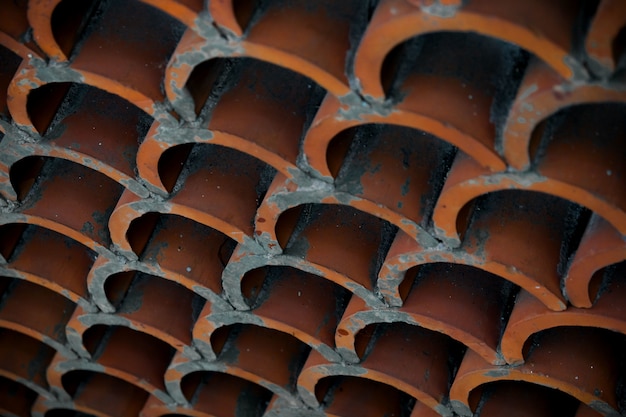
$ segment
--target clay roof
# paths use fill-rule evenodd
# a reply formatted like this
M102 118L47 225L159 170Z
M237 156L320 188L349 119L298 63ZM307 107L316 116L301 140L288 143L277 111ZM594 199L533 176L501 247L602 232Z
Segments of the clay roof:
M626 414L626 4L623 0L219 0L1 0L0 5L0 414L10 416L187 417L381 416L414 417L454 416L613 417Z

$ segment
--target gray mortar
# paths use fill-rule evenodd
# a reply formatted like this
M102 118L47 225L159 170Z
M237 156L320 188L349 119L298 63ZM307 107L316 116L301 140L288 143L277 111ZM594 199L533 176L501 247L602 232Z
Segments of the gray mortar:
M104 288L106 280L111 276L117 273L132 270L139 269L135 266L130 264L125 258L113 257L106 263L97 268L93 268L90 272L90 279L87 280L88 289L93 301L103 313L114 313L116 309L110 302L108 299Z
M86 370L99 373L105 373L106 369L103 365L93 362L92 362L87 359L78 359L72 360L64 361L57 363L55 367L55 371L64 374L72 371L79 370Z
M349 39L350 46L346 54L345 65L345 73L349 81L350 87L355 91L359 91L359 84L354 72L354 64L355 56L368 24L375 11L378 1L379 0L367 0L361 2L363 3L355 16L351 16L350 22Z
M68 359L76 359L77 356L67 345L59 343L58 341L44 335L41 340L46 344L50 346L58 352L63 356ZM62 331L63 331L62 338L65 339L65 332L64 325Z
M392 102L384 100L377 99L368 95L362 95L359 93L351 92L338 98L343 106L338 109L337 120L355 121L365 121L366 116L371 115L375 115L383 117L387 117L392 113L397 111Z
M599 400L592 400L589 405L593 409L597 411L606 417L623 417L623 415L621 414L607 403L603 401Z
M178 68L184 65L188 65L193 68L202 63L211 59L228 57L240 55L244 55L245 51L240 43L234 40L229 40L224 38L222 33L212 24L205 24L199 29L199 34L205 39L200 48L177 55L176 61L173 67ZM193 98L186 85L182 88L177 87L173 80L170 85L177 97L171 104L174 108L183 118L189 122L194 122L197 117L195 111L195 103ZM228 71L217 79L223 81L216 84L219 90L223 90L225 77L228 73Z
M203 143L207 142L210 143L214 136L212 132L206 129L202 129L190 127L173 127L164 125L160 125L157 130L153 138L149 139L166 144L167 148L177 145L192 143Z
M39 80L44 84L59 82L72 82L80 84L85 84L84 76L77 71L70 68L64 63L57 63L52 61L46 64L46 62L36 58L34 58L30 61L35 71L33 78Z
M254 314L246 311L232 311L230 312L212 314L204 318L214 325L215 329L222 327L231 325L239 323L246 324L250 324L255 325L261 327L266 327L262 319Z
M171 398L173 403L177 405L182 406L187 408L191 408L192 404L187 400L180 387L180 380L175 380L173 381L165 381L166 390Z
M39 385L33 382L29 379L22 378L17 376L14 380L14 381L23 385L40 395L46 397L50 398L50 393Z
M459 10L463 7L468 0L464 0L460 5L448 5L442 4L437 0L430 5L425 5L420 1L419 7L424 12L437 17L444 18L450 18L454 17ZM415 3L416 1L412 1Z
M202 356L206 360L210 361L214 361L218 358L211 345L203 340L196 338L194 338L192 343L194 347Z
M455 413L463 417L471 417L473 416L473 412L471 410L467 405L460 401L456 400L451 400L450 404Z
M232 311L234 307L229 304L228 300L225 299L219 294L214 293L213 291L203 286L197 285L192 286L192 291L199 295L199 296L208 300L212 305L213 311Z
M89 358L90 354L84 348L82 344L82 339L81 335L76 332L76 330L70 327L66 327L66 338L68 346L72 351L76 353L77 356L82 357Z
M324 377L335 376L347 376L360 377L367 374L368 371L359 365L351 364L344 365L340 364L331 364L327 365L320 365L315 367L316 373L319 374L324 375ZM316 397L314 392L311 392L307 389L299 385L298 388L298 392L301 398L306 405L314 409L319 409L320 405Z

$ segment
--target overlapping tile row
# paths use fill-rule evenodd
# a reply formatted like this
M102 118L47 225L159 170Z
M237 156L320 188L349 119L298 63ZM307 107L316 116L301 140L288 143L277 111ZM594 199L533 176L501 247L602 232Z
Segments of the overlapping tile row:
M0 0L0 414L11 416L217 416L501 416L513 409L521 415L584 417L626 414L626 35L626 4L620 0L370 0L366 1L248 0Z

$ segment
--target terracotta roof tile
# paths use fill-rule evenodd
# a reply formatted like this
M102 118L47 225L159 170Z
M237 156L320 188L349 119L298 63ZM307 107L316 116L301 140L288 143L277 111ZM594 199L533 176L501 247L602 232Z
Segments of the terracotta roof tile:
M626 3L620 0L465 0L269 1L133 0L0 0L0 414L15 417L108 417L463 416L615 417L626 414L626 140Z

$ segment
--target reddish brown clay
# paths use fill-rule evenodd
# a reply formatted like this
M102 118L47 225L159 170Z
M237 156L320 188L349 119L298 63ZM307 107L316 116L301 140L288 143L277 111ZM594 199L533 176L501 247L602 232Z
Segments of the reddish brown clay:
M76 309L67 327L68 337L74 350L84 357L91 357L85 339L84 333L93 326L102 325L126 326L138 331L147 333L168 344L173 348L184 352L192 357L198 357L191 345L191 327L195 320L192 302L197 296L181 286L172 282L159 278L138 274L125 294L116 304L118 314L112 315L100 313L87 313L80 307ZM201 299L195 303L202 305Z
M419 199L417 189L428 189L427 196L434 193L427 178L415 178L423 172L417 172L413 177L418 184L411 183L409 179L402 182L389 183L377 174L385 168L381 162L371 166L372 173L364 172L360 178L347 175L334 189L321 182L317 182L318 188L314 193L307 188L299 189L296 182L280 174L276 175L256 213L255 228L256 239L271 253L283 253L282 244L286 242L288 230L285 226L289 221L278 221L285 212L287 217L298 212L298 206L309 204L349 205L360 211L385 220L401 229L426 247L435 246L438 242L421 227L431 206L428 198ZM360 182L359 189L363 191L356 196L342 190L349 189L348 184L352 185L353 181ZM415 209L410 211L407 207ZM387 164L392 165L390 160Z
M355 72L362 84L364 93L379 99L384 97L380 76L384 59L393 48L405 40L418 35L436 31L473 31L517 44L540 57L565 78L581 77L584 73L583 66L569 55L573 40L570 34L575 22L581 2L564 1L550 3L551 10L537 8L547 6L538 1L520 3L514 1L498 2L486 0L469 3L456 11L453 18L433 15L426 8L414 6L404 0L384 0L379 3L357 52L355 60ZM559 16L558 21L554 21L552 16Z
M564 311L557 313L549 310L526 292L522 290L518 296L506 329L502 335L501 346L502 355L509 364L521 364L524 360L524 345L534 333L560 326L569 326L603 328L626 335L626 312L621 305L626 293L625 275L626 269L623 265L615 274L614 279L606 285L594 306L588 309L571 307Z
M574 398L557 390L523 382L504 381L487 384L484 388L476 391L482 391L482 396L480 400L480 411L476 413L476 417L496 417L504 414L521 417L530 415L540 417L565 416L574 417L600 417L600 413L581 403Z
M253 417L458 416L616 417L624 413L626 318L623 313L626 235L626 172L624 59L626 3L621 0L351 0L347 1L269 0L0 0L0 414L23 417L249 416Z
M545 63L537 59L531 59L510 109L503 131L502 142L502 151L509 165L518 170L524 170L529 169L535 155L542 130L538 128L542 122L559 111L570 106L585 104L609 102L626 102L626 90L623 85L614 82L588 83L569 83Z
M241 323L248 323L280 331L292 335L312 348L317 350L325 357L332 361L337 361L341 359L335 351L334 334L338 319L341 315L350 296L350 292L328 280L290 267L269 266L247 272L242 281L242 287L250 307L250 312L216 311L212 304L207 302L194 327L194 337L198 340L208 339L220 327Z
M618 358L615 353L621 348L609 331L600 329L573 327L559 327L545 332L531 349L524 364L518 367L498 367L488 364L470 349L465 356L450 390L450 399L457 412L464 416L470 416L476 409L469 403L472 391L484 384L499 381L524 381L560 390L570 395L606 416L618 416L617 408L616 387L619 371Z
M597 214L593 214L589 222L577 249L564 282L564 290L569 300L574 306L583 308L590 307L595 301L603 279L605 268L626 260L626 241L622 235Z
M446 336L413 326L397 323L389 325L378 325L379 329L371 336L369 352L359 365L352 365L326 362L316 351L312 351L298 379L298 389L303 399L311 406L316 406L324 399L320 397L323 378L333 376L356 376L392 386L416 399L444 416L452 414L444 403L451 370L447 366L455 366L455 361L460 361L461 346ZM399 360L390 361L391 356Z
M240 37L231 54L237 56L248 56L274 63L302 73L339 97L350 93L348 82L345 72L347 56L345 52L351 49L351 26L359 29L360 20L367 18L358 1L347 1L343 2L321 1L313 5L303 0L293 1L287 7L278 2L272 2L259 11L260 17L252 21L251 18L258 3L227 0L210 4L209 9L217 24L228 31L230 37Z
M375 111L365 109L353 115L334 96L327 94L304 139L303 148L309 164L318 176L331 180L337 175L337 167L341 165L340 152L329 147L333 142L341 144L341 137L347 129L366 124L382 123L409 127L431 135L457 147L493 170L501 170L506 167L494 149L494 135L493 126L488 122L476 127L473 120L478 114L478 105L479 97L476 92L466 91L469 87L463 87L461 83L452 79L438 79L421 76L407 79L402 90L408 92L398 104L381 114ZM483 112L489 105L484 103L480 106L482 119L488 118L488 113ZM446 109L445 115L437 113L437 109ZM451 109L451 101L456 97L455 107ZM454 122L450 120L450 111L455 118ZM413 90L421 93L410 94Z
M113 240L122 251L130 252L129 236L123 226L128 227L134 221L149 212L158 212L185 217L210 227L241 243L253 236L252 224L259 196L257 189L265 166L262 162L237 151L206 145L200 145L200 149L189 157L188 163L195 167L181 175L176 183L177 190L169 199L160 201L146 200L127 191L120 199L109 220Z
M4 63L0 69L0 132L5 132L6 128L3 124L3 121L9 118L7 94L7 89L21 62L21 57L9 49L3 46L0 40L0 61Z
M618 190L622 189L621 183L625 177L621 173L623 168L618 161L624 149L611 148L610 144L584 149L592 142L576 147L564 139L559 145L555 140L551 143L536 172L494 174L481 167L467 156L459 153L456 157L433 213L436 235L453 247L459 245L459 226L466 222L464 211L472 200L482 195L503 190L517 189L521 192L539 192L567 199L592 210L607 220L620 232L626 232L626 212L623 207L626 202ZM566 163L583 157L584 152L590 155L589 160L585 165ZM607 169L601 169L599 165L605 163ZM566 155L574 151L576 155Z
M171 398L165 391L165 385L163 377L175 350L163 342L144 333L134 331L126 327L99 325L95 325L85 335L85 345L89 348L90 359L82 358L67 358L60 354L56 354L47 370L47 379L51 386L62 387L64 375L70 372L90 371L95 372L101 372L120 379L136 386L165 402L171 402Z
M36 43L26 35L30 29L27 17L27 10L29 6L26 2L21 2L3 1L1 6L3 11L0 17L0 44L12 51L24 59L28 59L34 56L41 56L42 52Z
M166 405L152 396L148 400L140 416L147 417L169 415L174 411L181 415L193 417L224 417L235 415L238 410L244 409L250 417L260 417L265 409L268 401L272 396L270 391L244 379L219 372L199 371L184 376L186 393L191 398L191 402L185 397L182 405L175 408L170 405Z
M72 353L66 346L66 340L64 332L59 331L59 328L67 324L75 306L73 302L62 296L44 287L27 281L14 278L0 277L0 298L4 299L0 307L0 327L10 329L25 334L46 344L55 350L62 352L66 356L71 357Z
M324 408L325 416L332 417L347 417L356 413L360 416L369 417L384 415L401 415L403 410L407 408L407 395L389 385L363 378L347 376L349 377L330 377L322 381L331 385L325 394L329 398L328 403ZM425 417L440 416L435 411L417 402L412 415ZM422 410L418 414L414 412L418 409ZM354 400L359 397L359 401Z
M566 306L560 287L560 277L558 271L561 261L561 240L566 230L568 213L572 209L569 202L547 195L517 191L503 191L485 196L467 215L468 226L461 245L457 250L444 247L424 248L404 233L398 232L379 273L378 288L389 303L397 306L402 304L401 287L405 271L416 265L438 262L458 263L479 268L505 279L525 289L552 310L563 310ZM453 218L455 223L466 220ZM439 204L447 205L440 198Z
M585 49L593 64L596 72L603 76L610 75L615 69L621 54L624 52L624 36L626 25L626 7L618 0L603 0L598 4L598 8L592 20L585 42Z
M80 305L85 309L93 311L93 306L90 302L85 280L93 263L94 253L84 246L63 235L38 226L31 225L20 230L19 239L8 254L8 264L1 266L3 275L23 279L42 286ZM3 240L7 235L7 225L2 228Z
M147 121L147 116L134 106L118 97L95 88L71 83L55 83L46 85L30 92L29 105L32 113L44 116L31 118L35 128L44 138L34 143L23 144L18 154L16 144L9 141L3 145L9 147L4 154L5 163L12 165L25 157L34 156L52 157L66 159L100 172L126 187L131 191L146 198L149 192L135 179L135 159L139 142L143 139L141 132L128 130L126 126L140 124ZM55 114L36 110L63 105L67 106L67 100L81 97L79 109L65 113L63 118L53 120ZM15 191L9 188L9 198L15 199ZM55 96L58 91L60 104L49 96Z
M418 266L407 272L408 286L412 286L401 307L393 311L389 311L384 320L403 322L443 333L464 344L489 362L495 364L504 364L503 360L497 352L502 326L510 300L512 286L503 279L478 269L462 265L439 263L435 264ZM358 333L369 325L381 321L378 310L368 308L361 299L353 296L337 328L335 337L338 349L346 359L356 362L360 360L355 343L358 337ZM464 311L463 315L458 314L459 308Z
M188 402L181 388L181 381L188 374L199 371L224 372L263 387L293 403L300 402L296 394L295 380L310 350L309 347L292 336L283 332L248 324L238 324L220 328L212 334L201 334L194 332L196 343L208 360L192 360L178 352L172 360L172 364L165 374L165 380L173 397Z
M123 246L116 238L115 245L127 258L138 259L141 263L136 268L178 283L192 291L198 292L215 303L219 302L217 295L222 293L221 275L225 265L230 257L234 242L219 232L187 218L175 215L148 213L137 220L125 232L130 245L123 241ZM121 221L118 225L126 227ZM125 236L121 233L115 236ZM129 245L132 251L128 251Z
M21 333L6 329L0 329L0 377L8 379L22 384L44 398L50 398L48 383L46 377L46 368L50 364L55 352L52 348L31 337Z
M29 417L31 409L37 396L36 392L31 390L23 385L0 376L0 412L11 417Z
M67 373L62 389L67 390L69 398L59 400L55 399L48 400L41 396L37 398L32 410L32 416L37 417L43 417L51 410L77 411L98 417L113 417L138 415L148 397L147 393L127 382L100 372L80 371ZM115 397L115 401L110 400Z
M111 206L120 196L123 188L117 183L100 173L75 163L55 158L47 158L43 164L38 178L28 175L12 178L13 184L16 184L17 195L23 204L21 212L4 215L3 222L11 222L12 218L41 226L65 235L96 251L106 251L111 242L106 225ZM22 164L34 167L24 167L25 172L36 169L40 160L34 157L22 160ZM76 205L83 207L79 214L73 210Z

